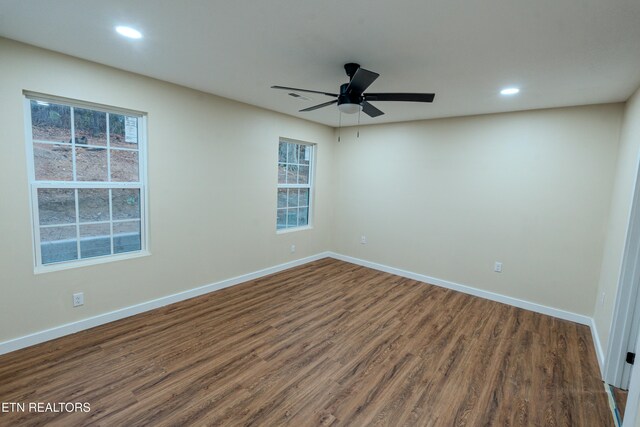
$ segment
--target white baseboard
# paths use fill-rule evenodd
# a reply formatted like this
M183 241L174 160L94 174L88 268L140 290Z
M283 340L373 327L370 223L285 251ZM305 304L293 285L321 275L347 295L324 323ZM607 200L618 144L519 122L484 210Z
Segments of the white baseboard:
M124 308L38 332L6 341L0 343L0 355L67 335L138 314L181 301L195 297L262 277L314 261L331 256L329 252L324 252L315 255L285 263L221 281L174 294Z
M419 281L487 299L551 316L589 326L593 326L593 319L587 316L519 299L492 292L486 291L473 287L404 270L336 253L330 252L329 256L336 259L370 268Z
M88 318L6 341L0 343L0 355L94 327L198 296L229 287L314 261L328 257L408 278L506 304L589 326L591 330L601 371L603 364L603 352L594 322L590 317L475 288L471 286L456 283L360 259L332 252L323 252L318 254L221 281L138 304Z
M599 335L594 319L591 319L590 327L592 335L592 339L594 344L596 354L600 370L601 376L604 379L604 360L605 362L604 354Z

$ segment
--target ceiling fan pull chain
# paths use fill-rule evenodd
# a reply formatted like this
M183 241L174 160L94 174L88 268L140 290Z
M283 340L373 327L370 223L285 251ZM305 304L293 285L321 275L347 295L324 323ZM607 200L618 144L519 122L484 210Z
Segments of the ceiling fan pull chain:
M338 142L342 141L341 140L341 119L342 113L343 112L339 111L339 120L338 137Z
M358 113L358 123L357 134L357 138L359 138L360 123L361 115L361 110L359 110Z

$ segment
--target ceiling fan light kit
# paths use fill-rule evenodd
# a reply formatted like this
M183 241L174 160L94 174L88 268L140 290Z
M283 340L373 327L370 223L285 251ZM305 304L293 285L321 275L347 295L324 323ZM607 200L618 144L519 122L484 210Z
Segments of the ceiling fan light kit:
M414 102L433 102L435 94L431 93L369 93L365 94L364 92L379 76L379 74L362 68L357 63L349 63L344 66L346 73L350 79L349 83L342 84L340 87L340 93L336 94L319 91L280 86L272 86L272 88L292 91L315 93L337 98L334 100L300 110L300 112L312 111L330 105L337 104L340 111L349 114L353 114L361 111L373 118L385 114L380 110L368 102L371 101L391 101Z
M338 109L343 113L349 114L353 114L358 112L362 110L362 106L356 103L344 103L340 104L339 102L338 107Z

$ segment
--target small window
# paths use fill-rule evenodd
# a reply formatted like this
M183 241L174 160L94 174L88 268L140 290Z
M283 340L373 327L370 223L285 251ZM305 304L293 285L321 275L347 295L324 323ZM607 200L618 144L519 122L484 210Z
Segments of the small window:
M281 230L306 227L311 223L313 179L313 167L314 145L288 140L280 140L279 144L278 163L277 214L277 222L276 229Z
M121 111L28 95L26 100L27 120L27 137L34 234L35 264L36 270L46 267L44 271L58 268L60 264L67 266L94 263L97 259L136 254L146 251L146 225L144 155L146 130L144 117L139 114Z

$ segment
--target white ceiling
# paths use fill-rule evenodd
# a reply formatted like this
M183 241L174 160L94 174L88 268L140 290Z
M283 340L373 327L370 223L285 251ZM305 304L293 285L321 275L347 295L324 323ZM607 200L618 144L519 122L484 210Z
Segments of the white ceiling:
M335 106L301 114L296 111L331 99L311 93L309 102L288 96L287 92L270 89L271 84L337 92L340 83L348 81L342 64L354 61L382 76L368 89L372 92L436 92L434 104L375 102L386 114L373 120L362 114L362 124L411 120L574 105L625 101L640 84L640 1L636 0L298 0L238 0L234 1L192 0L3 0L0 4L0 35L5 37L175 83L324 124L337 126L339 114ZM130 25L143 32L144 38L136 41L122 38L113 31L115 25ZM520 86L521 94L507 99L497 93L504 86ZM342 125L356 124L358 115L343 115Z

